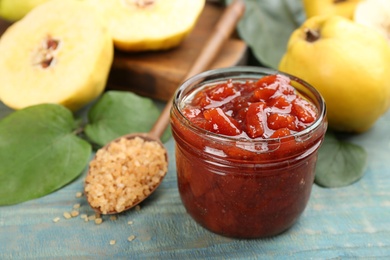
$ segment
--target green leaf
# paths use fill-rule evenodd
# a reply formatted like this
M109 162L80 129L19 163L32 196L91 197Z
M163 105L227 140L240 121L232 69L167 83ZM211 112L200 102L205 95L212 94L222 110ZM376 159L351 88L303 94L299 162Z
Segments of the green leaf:
M246 10L244 15L239 23L237 28L240 36L248 45L259 62L272 68L277 69L279 63L286 50L288 41L292 32L297 28L298 28L305 18L301 0L245 0L246 6ZM229 0L228 3L232 2Z
M71 112L67 109L59 105L48 104L29 107L15 112L9 115L0 121L0 205L9 205L18 203L37 198L48 194L62 187L70 182L80 175L90 159L91 151L91 145L86 142L72 133L75 127L75 122Z
M325 140L319 151L319 153L316 170L315 183L321 186L330 188L347 186L359 180L364 175L367 159L367 153L363 147L347 141L337 139L335 135L328 132L326 135Z
M8 115L12 113L13 112L15 111L13 110L5 105L5 104L0 101L0 119L3 118Z
M95 143L102 146L106 144L110 141L123 135L131 133L143 132L147 132L152 128L160 113L160 111L156 105L151 99L139 96L133 93L125 91L107 91L102 97L91 109L88 114L89 122L85 128L85 133L90 140Z

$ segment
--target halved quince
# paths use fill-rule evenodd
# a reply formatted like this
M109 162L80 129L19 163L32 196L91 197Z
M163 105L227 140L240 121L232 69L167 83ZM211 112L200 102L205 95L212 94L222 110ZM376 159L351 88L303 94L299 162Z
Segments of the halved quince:
M104 90L113 58L113 43L108 29L98 14L91 11L89 5L75 0L66 1L60 0L52 0L36 7L23 18L9 27L0 39L0 99L8 106L14 109L19 109L29 106L42 103L54 103L61 104L74 111L79 109L99 96Z
M205 0L86 0L103 15L107 20L114 42L115 47L120 50L127 51L136 51L159 50L169 49L178 46L192 30L198 19L202 11L205 4Z

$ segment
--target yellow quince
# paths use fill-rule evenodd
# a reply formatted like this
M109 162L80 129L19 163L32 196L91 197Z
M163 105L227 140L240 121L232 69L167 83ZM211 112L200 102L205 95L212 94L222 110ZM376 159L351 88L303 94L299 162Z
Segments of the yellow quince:
M63 105L74 111L79 109L99 96L104 90L113 59L114 49L112 39L107 28L97 13L92 12L89 6L80 1L51 0L36 7L20 20L11 25L0 38L0 100L8 106L14 109L21 109L28 106L44 103L54 103Z
M366 26L374 30L376 30L380 33L387 39L390 45L390 0L364 0L359 3L356 7L353 18L355 22Z
M386 40L379 33L341 16L316 16L305 21L302 26L294 31L289 40L286 52L279 65L280 70L296 76L306 81L319 90L326 101L329 126L335 130L347 132L363 132L371 128L380 116L389 108L390 100L390 47Z
M105 18L113 38L115 47L120 50L125 51L138 51L161 50L169 49L178 46L192 30L196 23L202 11L205 4L205 0L85 0Z
M362 0L303 0L303 5L307 18L310 18L314 16L321 15L338 15L343 16L347 18L352 19L354 11L357 4Z
M13 22L21 19L22 18L35 7L45 2L50 1L48 0L0 0L0 17L6 20Z

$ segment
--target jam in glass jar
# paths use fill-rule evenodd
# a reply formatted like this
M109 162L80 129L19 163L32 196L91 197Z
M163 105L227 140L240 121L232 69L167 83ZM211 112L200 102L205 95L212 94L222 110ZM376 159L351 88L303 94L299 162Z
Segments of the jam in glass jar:
M171 126L175 144L175 153L179 194L183 204L190 216L199 224L211 231L225 236L239 238L256 238L277 235L292 226L297 220L307 205L313 184L318 150L322 143L327 127L325 103L320 94L309 84L293 76L269 69L253 67L233 67L203 72L185 81L175 93L171 115Z

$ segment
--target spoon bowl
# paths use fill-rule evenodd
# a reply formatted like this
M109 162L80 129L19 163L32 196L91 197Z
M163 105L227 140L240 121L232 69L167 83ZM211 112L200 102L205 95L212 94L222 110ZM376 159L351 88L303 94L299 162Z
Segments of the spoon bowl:
M98 214L116 214L134 207L150 196L160 185L167 172L168 166L168 154L160 138L167 127L169 123L171 107L172 109L173 97L167 103L160 116L149 133L134 133L125 135L112 141L97 151L96 155L90 163L90 167L88 171L84 190L89 204ZM111 167L106 169L98 166L99 158L100 154L112 155L111 150L119 143L130 143L135 140L149 145L155 149L159 150L159 159L161 156L166 163L161 163L158 173L160 177L157 181L157 177L152 180L155 185L148 186L149 190L144 190L143 195L120 205L113 210L102 210L102 206L96 206L92 201L92 193L96 191L91 191L91 179L98 174L107 175L106 171L110 171L110 169L120 167L111 161L107 162ZM209 39L205 44L200 54L185 77L186 79L207 69L219 52L224 42L230 37L245 9L245 5L243 0L236 0L228 6L222 15ZM108 189L114 194L124 191L124 194L132 193L132 189L126 190L128 187L122 183L117 183L114 181L112 186L104 187L105 183L99 183L98 181L94 187L98 189L95 195L100 196L105 195L102 187ZM133 159L136 157L135 164L140 166L137 170L142 171L147 168L156 163L155 161L141 162L137 159L142 158L143 153L152 153L153 148L142 153L136 152L139 156L130 155L126 160ZM124 156L130 152L134 152L132 147L127 147L125 151L119 151L118 158L122 160ZM138 174L138 172L131 169L126 174L127 179L134 174ZM101 204L109 203L110 198L105 198L101 197ZM107 180L111 180L114 177L108 175ZM141 176L140 179L144 178L148 179L148 176ZM139 183L135 182L134 186L139 187ZM124 199L119 196L118 201ZM123 175L117 178L122 179Z
M167 172L168 164L168 154L162 142L157 138L147 133L133 133L118 138L112 141L108 144L100 149L93 160L90 164L90 168L85 183L85 194L91 207L98 213L105 214L115 214L134 207L143 201L158 188ZM101 206L100 198L103 193L110 198L110 203L104 202ZM124 176L132 174L132 178L120 179ZM115 165L121 165L120 169ZM110 188L115 186L115 190Z

